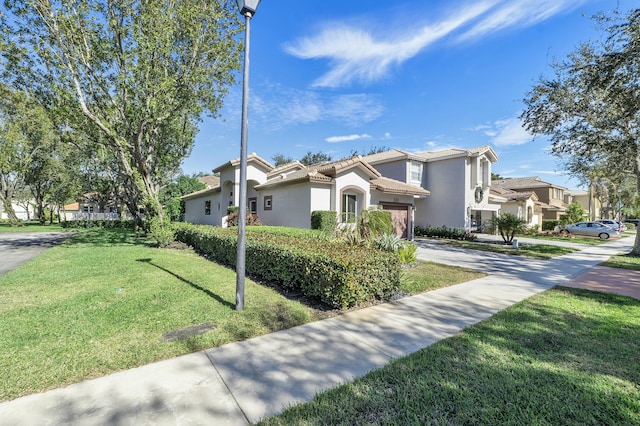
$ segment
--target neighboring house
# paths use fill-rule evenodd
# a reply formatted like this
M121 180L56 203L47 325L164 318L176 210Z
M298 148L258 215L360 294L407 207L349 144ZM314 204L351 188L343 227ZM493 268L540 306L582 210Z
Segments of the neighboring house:
M59 211L60 219L64 221L77 220L119 220L120 216L117 211L117 207L112 203L107 203L107 205L100 205L99 200L99 194L96 192L92 192L84 194L77 198L76 202L62 206Z
M508 213L512 214L516 217L525 221L527 228L535 229L541 232L542 228L542 218L543 214L542 209L545 204L540 202L536 193L532 191L519 192L502 188L492 187L491 194L501 205L501 213Z
M496 190L511 190L517 192L535 192L538 198L542 211L543 219L559 220L566 210L565 195L567 188L543 181L538 177L509 178L492 181L492 188Z
M430 196L416 200L415 224L424 227L429 226L471 229L475 226L490 219L497 214L501 206L490 196L491 178L491 165L498 160L497 154L488 146L469 149L451 149L431 152L411 153L396 149L367 156L362 159L374 167L383 176L429 190Z
M210 176L203 176L197 179L197 180L205 185L207 190L208 189L213 188L219 186L220 182L220 178L217 176L208 175Z
M257 214L264 225L310 228L311 212L318 210L329 210L336 211L339 223L351 223L364 210L371 208L380 208L391 212L396 235L412 239L414 203L430 194L426 189L382 176L378 171L360 157L308 166L295 162L276 167L254 153L247 156L247 206L250 213ZM240 159L234 159L212 170L220 176L219 185L181 197L185 203L185 222L195 223L226 227L227 207L239 205L239 176Z
M17 204L18 203L13 202L12 205L14 211L18 219L22 220L26 220L33 219L35 215L35 210L34 203L28 203L26 210L25 207ZM8 215L4 208L2 203L0 201L0 219L8 219Z
M588 191L582 190L570 190L565 192L565 202L568 206L572 202L577 202L584 208L588 215L587 219L592 221L602 219L602 204L599 199Z

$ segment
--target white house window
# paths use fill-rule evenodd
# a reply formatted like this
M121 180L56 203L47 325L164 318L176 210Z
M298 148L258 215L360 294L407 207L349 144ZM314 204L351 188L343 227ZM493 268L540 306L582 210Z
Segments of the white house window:
M257 212L257 198L249 198L248 201L249 213L252 214L256 214Z
M481 169L482 188L487 188L490 184L489 162L487 161L481 161L480 165Z
M357 196L354 194L349 194L345 193L342 197L341 222L346 223L351 223L355 222L357 213Z
M205 215L210 215L211 213L211 202L210 200L206 200L205 203Z
M264 199L264 210L272 210L272 196L265 196Z
M410 183L414 184L421 185L422 181L422 175L423 167L422 163L416 162L411 162L410 165Z

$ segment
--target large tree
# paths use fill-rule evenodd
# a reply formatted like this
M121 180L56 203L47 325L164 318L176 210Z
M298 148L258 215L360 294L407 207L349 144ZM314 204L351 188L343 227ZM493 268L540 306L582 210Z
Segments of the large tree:
M551 140L551 152L564 160L570 173L579 174L594 168L603 166L610 171L609 176L632 176L636 183L636 193L640 193L640 9L623 14L616 12L609 16L601 16L596 19L605 29L607 37L602 41L584 43L564 60L554 65L555 75L551 78L541 78L537 85L525 97L526 108L522 115L525 128L535 134L548 135ZM640 229L632 252L640 256Z
M15 1L5 0L1 23L0 46L4 59L2 66L3 80L9 84L39 95L50 108L64 112L64 129L76 133L88 130L101 133L101 138L88 138L106 144L117 158L132 192L145 205L148 216L162 218L162 209L157 196L161 184L174 174L193 146L198 121L205 112L215 116L239 66L240 48L237 35L240 21L231 0L179 0L174 2L152 1L97 0L88 2L79 0L37 0Z
M15 91L5 86L0 86L0 199L11 223L15 226L19 223L12 206L18 193L24 193L28 187L36 198L36 204L41 221L44 222L43 206L45 194L48 188L47 182L51 181L51 167L56 157L55 151L56 132L45 110L35 99L20 91Z

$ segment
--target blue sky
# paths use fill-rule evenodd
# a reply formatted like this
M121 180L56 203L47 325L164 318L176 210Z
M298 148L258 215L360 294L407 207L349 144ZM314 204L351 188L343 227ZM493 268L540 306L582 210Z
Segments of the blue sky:
M327 153L336 159L348 156L353 150L366 151L373 147L397 148L413 152L491 145L500 159L493 166L493 171L505 177L540 176L543 180L574 189L579 184L562 173L557 159L546 152L550 143L543 137L533 138L523 130L518 117L524 106L522 100L541 75L552 76L551 62L563 59L583 41L603 38L590 16L617 8L624 11L640 6L637 0L460 0L402 1L374 0L295 2L291 0L263 0L251 24L249 124L248 153L254 152L268 160L278 152L299 160L307 151ZM192 154L183 163L183 173L205 172L239 155L241 112L241 79L239 75L238 85L232 88L217 119L206 118L201 124Z

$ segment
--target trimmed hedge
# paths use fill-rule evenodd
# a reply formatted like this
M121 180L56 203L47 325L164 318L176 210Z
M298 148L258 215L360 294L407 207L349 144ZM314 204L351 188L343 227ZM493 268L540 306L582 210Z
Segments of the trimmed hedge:
M61 222L61 227L66 228L86 228L90 227L101 228L108 228L135 229L137 223L133 220L90 220L92 221L84 220L70 220Z
M315 298L332 307L345 308L370 300L388 298L399 288L401 266L397 254L359 246L349 246L343 243L310 238L296 238L291 236L247 230L246 255L245 272L255 279L277 283L285 288L299 290L309 297ZM216 261L231 266L235 266L237 253L237 232L233 230L201 225L176 224L176 238Z
M337 224L337 211L313 211L311 214L311 229L315 230L319 230L332 233L336 230Z
M415 226L414 231L414 237L441 238L460 240L473 241L477 239L477 235L475 233L467 231L463 229L453 228L447 228L446 226L438 227L425 227Z
M542 222L542 231L554 231L555 227L560 225L560 221L558 220L544 219Z

